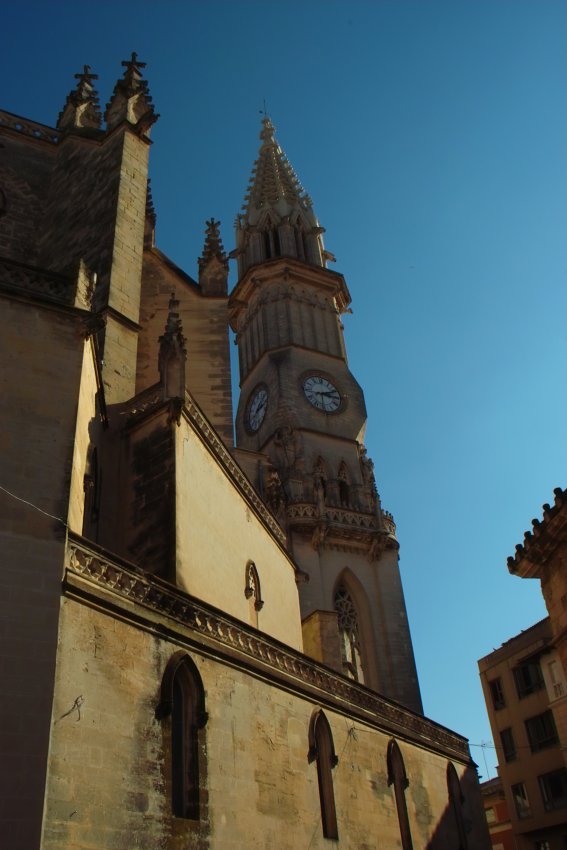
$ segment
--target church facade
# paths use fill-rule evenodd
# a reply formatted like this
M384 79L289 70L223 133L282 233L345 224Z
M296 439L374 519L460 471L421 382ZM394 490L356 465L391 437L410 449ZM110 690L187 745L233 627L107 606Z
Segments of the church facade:
M0 111L0 384L5 402L0 408L0 571L3 632L0 832L9 850L80 848L266 848L325 847L481 850L489 845L476 772L465 738L424 717L398 566L398 545L393 517L383 509L363 440L366 415L363 391L348 368L340 318L351 301L344 277L331 269L313 206L278 143L270 119L263 120L260 149L236 232L237 284L228 293L228 262L217 221L209 220L196 281L154 245L155 214L148 189L149 132L157 117L138 57L131 55L102 117L92 71L85 65L53 128ZM229 353L229 325L237 334L241 387L234 442Z

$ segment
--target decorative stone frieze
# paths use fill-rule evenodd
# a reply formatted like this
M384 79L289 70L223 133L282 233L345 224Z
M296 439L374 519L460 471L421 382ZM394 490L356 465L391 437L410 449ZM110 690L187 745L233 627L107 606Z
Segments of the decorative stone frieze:
M30 137L53 144L57 144L61 138L61 134L55 129L19 116L0 109L0 128L6 128Z
M567 489L555 488L554 493L555 497L553 507L546 503L543 507L543 516L541 521L534 518L532 522L533 531L526 531L523 544L517 544L515 555L507 559L508 568L511 573L526 577L539 576L539 571L549 556L560 543L564 543L567 539Z
M72 305L74 301L76 282L73 277L40 269L4 258L0 258L0 288L28 295L35 295L61 304Z
M65 592L72 594L78 576L87 581L82 591L96 598L97 604L114 611L121 600L135 603L137 620L144 620L144 609L170 621L168 626L177 641L183 641L183 629L189 629L200 643L200 651L217 654L224 649L235 662L254 667L257 671L274 679L279 685L293 688L311 697L316 694L319 701L359 717L370 724L428 748L469 761L470 755L466 739L347 678L245 625L207 606L160 579L144 574L134 566L119 562L96 551L80 538L70 534L66 551ZM111 594L107 600L101 591ZM145 625L153 625L149 619Z

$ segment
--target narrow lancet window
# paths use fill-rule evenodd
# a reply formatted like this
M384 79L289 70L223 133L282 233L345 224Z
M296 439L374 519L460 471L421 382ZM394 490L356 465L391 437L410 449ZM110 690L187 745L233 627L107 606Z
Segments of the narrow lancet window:
M160 702L156 709L156 717L160 720L171 716L171 790L172 812L177 817L196 820L201 818L200 763L199 733L206 723L205 700L203 684L199 673L194 663L188 655L182 652L174 653L168 663L162 681Z
M338 761L334 748L334 744L331 729L328 721L322 710L317 710L312 714L309 730L309 750L308 757L309 763L317 761L317 771L323 834L325 838L338 839L338 832L332 772Z
M364 673L361 659L358 615L353 601L345 586L341 584L336 590L334 600L334 606L338 616L338 625L341 649L343 669L344 673L351 678L364 683Z
M409 782L406 775L404 761L399 746L393 738L388 744L387 755L387 765L388 785L393 785L403 850L413 850L411 833L406 798L406 790L409 786Z

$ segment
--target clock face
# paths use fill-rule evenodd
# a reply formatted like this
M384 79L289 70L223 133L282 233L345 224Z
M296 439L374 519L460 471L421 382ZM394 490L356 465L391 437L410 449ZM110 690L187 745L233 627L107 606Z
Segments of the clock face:
M312 375L303 380L303 385L304 393L308 401L317 409L327 413L337 411L341 403L341 397L339 392L329 380L319 375Z
M260 386L255 389L252 394L248 403L246 417L246 423L251 432L255 432L259 429L264 419L266 413L268 401L268 392L266 386Z

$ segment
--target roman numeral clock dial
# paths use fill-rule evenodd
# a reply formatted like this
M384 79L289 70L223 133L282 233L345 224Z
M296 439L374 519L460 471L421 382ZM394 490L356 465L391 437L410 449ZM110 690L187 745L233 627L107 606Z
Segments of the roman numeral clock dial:
M339 392L329 380L319 375L312 375L303 380L303 389L305 396L310 403L317 409L327 413L337 412L341 404L341 396Z

